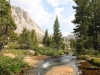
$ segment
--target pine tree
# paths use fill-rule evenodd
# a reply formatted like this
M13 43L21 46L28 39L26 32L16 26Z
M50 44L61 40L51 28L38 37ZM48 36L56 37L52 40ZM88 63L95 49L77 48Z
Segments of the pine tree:
M59 28L60 28L59 22L58 21L58 17L56 17L53 28L54 28L53 39L54 37L54 43L55 41L57 51L60 49L61 39L62 34L61 33Z
M49 48L50 44L50 39L48 34L48 30L46 28L45 32L45 36L43 38L42 44L43 42L44 46L48 46Z
M93 48L96 50L97 50L99 46L99 42L98 39L99 41L100 29L100 0L74 0L76 4L77 5L72 8L76 10L75 19L72 21L75 25L76 23L76 28L74 29L74 33L78 35L78 39L79 39L78 43L81 42L82 47L87 48L89 48L91 47L88 47L88 46L90 43L92 47L91 48ZM90 40L90 38L92 42L93 42L95 43L91 44ZM88 45L86 44L87 42L88 44Z
M93 28L92 26L93 31L93 35L92 35L94 39L94 49L97 50L98 48L98 43L100 31L100 0L91 0L92 8L92 22Z
M30 33L29 40L30 48L32 49L36 49L38 45L37 37L35 32L36 31L32 29Z
M0 0L0 52L1 50L6 43L8 43L8 42L10 38L10 36L12 33L12 31L13 33L16 28L16 25L13 20L11 16L11 6L9 1L4 0Z
M71 22L73 23L77 26L76 27L74 30L75 35L76 34L78 38L77 43L79 43L80 47L75 47L78 48L83 48L78 50L82 50L87 47L85 43L84 42L89 36L90 38L89 33L89 28L93 26L92 22L91 24L92 18L92 12L91 8L92 8L90 1L91 0L74 0L76 4L76 6L72 6L74 7L72 8L76 10L75 19Z
M76 33L81 40L82 40L86 39L88 28L91 23L90 17L91 15L90 14L91 12L89 10L89 6L90 8L89 4L89 0L74 0L77 5L78 6L73 6L73 10L74 8L76 10L75 19L71 22L75 24L76 24L76 28L74 29L74 33Z
M22 46L24 48L29 48L29 31L25 28L23 28L22 32L19 37L19 42Z

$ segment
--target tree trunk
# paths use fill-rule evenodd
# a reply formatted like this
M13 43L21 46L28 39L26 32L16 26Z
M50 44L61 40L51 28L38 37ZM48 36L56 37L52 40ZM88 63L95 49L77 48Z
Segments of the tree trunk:
M0 43L0 53L4 47L4 43Z

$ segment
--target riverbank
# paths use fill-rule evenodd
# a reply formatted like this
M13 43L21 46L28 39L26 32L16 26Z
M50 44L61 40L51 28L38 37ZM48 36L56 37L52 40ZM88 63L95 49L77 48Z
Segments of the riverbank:
M82 73L82 74L79 75L100 75L100 68L96 66L95 66L90 63L86 61L82 62L80 62L80 65L78 67L80 71L81 69Z
M64 65L55 66L49 71L44 75L76 75L76 73L72 66L68 64Z
M49 56L45 56L41 55L42 56L36 56L28 55L24 57L24 61L28 63L31 67L36 67L36 63L37 64L43 61L48 58L49 58ZM8 56L12 58L15 58L17 56L15 54L11 53L3 53L4 56Z
M67 65L59 65L52 67L53 68L49 70L45 75L77 75L74 69L70 64L65 64ZM32 68L31 69L33 69L33 70L37 68L38 67L37 64L38 64L44 61L44 60L50 58L47 56L37 56L27 55L26 57L25 55L24 61L28 63ZM4 54L2 55L8 56L14 58L16 57L16 55L9 53ZM21 75L27 74L24 72L27 72L27 70L30 70L26 68L23 68L22 71ZM35 75L33 73L30 75ZM66 57L65 59L67 59Z

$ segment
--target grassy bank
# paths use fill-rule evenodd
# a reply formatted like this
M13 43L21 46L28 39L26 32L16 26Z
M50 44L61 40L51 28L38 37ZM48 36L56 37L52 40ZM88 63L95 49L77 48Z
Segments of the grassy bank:
M6 56L0 55L0 75L12 75L16 74L19 75L21 72L23 67L24 68L28 67L29 68L31 66L27 65L29 64L23 61L23 57L19 56L15 58L13 58Z
M64 51L62 50L56 51L58 50L48 47L41 47L36 50L36 55L42 55L53 56L57 56L65 54L64 53Z
M21 56L25 56L29 54L29 51L24 49L5 49L7 50L3 50L2 53L11 53L15 55Z
M99 66L100 66L100 58L98 57L96 57L92 55L93 56L89 55L83 55L79 56L79 59L85 60L89 62L94 65Z
M28 68L29 69L30 68L29 64L24 61L23 61L26 56L28 55L32 56L34 55L30 54L29 50L21 49L5 49L7 50L3 50L1 55L0 56L0 62L1 60L0 65L0 75L16 75L14 74L20 75L20 73L21 73L23 68ZM67 53L67 50L64 51L62 50L57 51L57 50L47 47L40 47L36 49L35 52L34 56L42 56L40 55L52 56L56 57L65 54L63 53ZM13 54L14 56L14 58L9 57L7 56L3 56L6 54Z

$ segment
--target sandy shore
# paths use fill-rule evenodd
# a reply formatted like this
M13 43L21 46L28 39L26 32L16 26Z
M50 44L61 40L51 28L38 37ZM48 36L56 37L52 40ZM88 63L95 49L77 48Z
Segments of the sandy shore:
M36 67L36 63L37 64L50 57L46 56L26 56L24 59L25 63L26 62L31 66Z
M76 75L76 73L74 69L73 70L72 66L67 64L68 65L62 65L53 67L50 71L49 71L44 75Z

